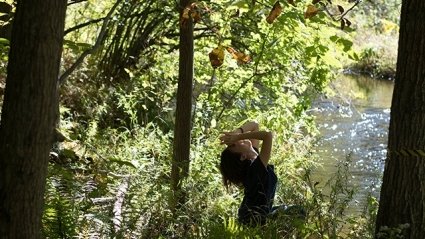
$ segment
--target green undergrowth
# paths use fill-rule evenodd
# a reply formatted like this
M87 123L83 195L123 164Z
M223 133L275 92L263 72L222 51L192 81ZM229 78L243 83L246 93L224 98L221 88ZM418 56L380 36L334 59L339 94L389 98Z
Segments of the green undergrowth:
M163 132L159 127L152 124L130 130L122 129L98 129L96 123L90 123L86 129L83 140L75 135L78 131L70 126L64 133L69 139L57 146L56 153L51 155L47 184L45 212L43 218L43 232L46 238L235 238L371 238L373 228L372 224L377 207L375 199L370 198L363 215L357 216L346 215L346 210L356 190L348 185L348 170L349 158L339 164L337 173L327 182L314 182L309 178L320 162L310 151L315 138L299 132L300 128L296 127L285 135L278 135L272 160L275 165L279 181L275 204L291 204L301 205L307 210L307 218L303 221L283 216L258 228L248 228L238 224L236 219L237 209L242 198L242 192L236 188L225 191L218 168L218 156L222 148L217 141L219 130L213 130L208 137L192 138L190 174L182 186L186 194L187 202L173 214L169 209L168 203L171 196L170 183L172 134ZM330 190L324 190L325 184Z

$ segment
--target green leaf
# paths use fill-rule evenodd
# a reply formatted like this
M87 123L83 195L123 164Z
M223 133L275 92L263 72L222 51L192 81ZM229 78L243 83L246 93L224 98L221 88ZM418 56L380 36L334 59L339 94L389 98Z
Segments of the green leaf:
M128 161L122 160L115 158L111 157L107 159L110 161L110 162L119 164L121 166L126 165L124 166L128 166L134 168L138 168L135 165Z
M10 41L8 39L4 38L0 38L0 45L9 45L10 43Z
M311 57L316 56L317 56L317 54L315 46L310 46L305 48L305 53Z
M352 52L348 55L349 57L349 58L353 60L358 61L360 60L360 58L356 52Z
M341 68L342 66L342 65L338 58L333 54L329 52L327 53L323 56L323 60L329 65L336 68Z
M73 159L77 159L78 157L75 151L74 151L70 149L65 149L67 148L64 149L60 152L61 156L65 157L66 158Z
M228 10L232 10L236 9L240 11L240 13L244 12L248 12L249 10L249 6L247 2L248 1L240 0L238 1L236 1L231 4L227 9Z
M343 51L345 52L349 52L347 51L351 50L351 48L353 44L353 42L347 39L339 37L334 35L330 37L330 40L343 46Z
M93 46L90 44L86 43L76 42L68 40L64 40L64 45L65 45L74 51L84 51L89 49Z

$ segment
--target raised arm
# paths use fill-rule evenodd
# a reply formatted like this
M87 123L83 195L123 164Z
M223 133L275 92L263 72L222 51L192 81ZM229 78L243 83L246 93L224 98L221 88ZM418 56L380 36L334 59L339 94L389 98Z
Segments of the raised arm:
M224 135L220 137L220 139L224 144L228 144L228 145L235 142L239 140L248 139L252 140L253 139L257 140L257 141L261 140L263 142L262 143L259 156L264 166L267 166L271 156L272 143L273 139L273 133L268 131L252 131L247 133L235 134L234 132L230 132L224 133Z
M233 131L231 132L236 133L241 133L254 132L259 131L259 124L255 121L247 121L241 126ZM253 146L254 147L258 149L259 147L259 140L254 138L250 138L251 141Z

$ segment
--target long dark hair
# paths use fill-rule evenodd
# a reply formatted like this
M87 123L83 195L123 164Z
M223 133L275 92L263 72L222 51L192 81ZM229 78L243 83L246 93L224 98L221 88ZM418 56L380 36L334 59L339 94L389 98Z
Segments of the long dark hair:
M233 152L227 147L221 154L220 169L223 179L223 183L227 190L231 183L241 188L246 175L246 171L250 163L250 160L240 160L242 154Z

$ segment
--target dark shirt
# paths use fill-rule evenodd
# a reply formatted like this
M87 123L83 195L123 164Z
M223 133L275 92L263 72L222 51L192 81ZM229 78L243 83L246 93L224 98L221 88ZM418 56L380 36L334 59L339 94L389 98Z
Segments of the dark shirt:
M276 189L277 177L274 171L274 166L272 165L264 166L259 156L249 165L245 179L243 183L244 189L244 197L238 212L238 218L241 223L246 224L264 224L267 216L270 212L272 207Z

